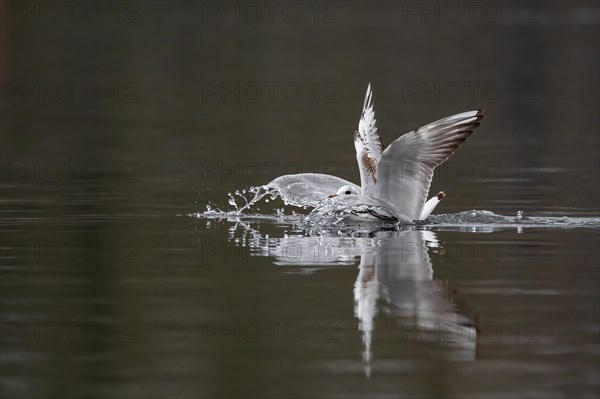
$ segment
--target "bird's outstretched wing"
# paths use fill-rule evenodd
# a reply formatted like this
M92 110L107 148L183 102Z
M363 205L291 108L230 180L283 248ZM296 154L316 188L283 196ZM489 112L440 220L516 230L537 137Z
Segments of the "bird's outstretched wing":
M373 196L394 206L401 213L414 220L419 219L430 187L434 169L450 157L457 149L474 131L480 125L483 118L483 110L474 110L447 117L431 123L416 130L405 134L390 144L382 154L377 167L377 182Z
M371 86L369 83L364 101L363 108L358 128L354 140L356 151L356 156L359 168L361 181L361 195L373 195L377 181L377 173L378 163L381 157L384 147L383 143L377 131L373 100L372 95Z

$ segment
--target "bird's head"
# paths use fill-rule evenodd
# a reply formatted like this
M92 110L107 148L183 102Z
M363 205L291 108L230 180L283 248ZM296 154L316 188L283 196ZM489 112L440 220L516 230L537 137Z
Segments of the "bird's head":
M343 185L345 186L340 187L335 194L330 195L329 198L333 198L338 196L347 195L358 195L360 194L357 188L353 186L347 185Z

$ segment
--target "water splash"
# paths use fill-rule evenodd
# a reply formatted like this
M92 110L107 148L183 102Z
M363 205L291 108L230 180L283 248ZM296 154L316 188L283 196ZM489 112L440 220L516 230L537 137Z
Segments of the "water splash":
M600 227L600 217L571 217L563 216L557 217L535 216L526 216L524 212L519 210L515 216L507 216L496 214L490 211L484 210L471 210L452 214L442 214L430 216L424 224L429 225L439 225L452 226L456 225L487 226L529 226L570 228L583 227L587 227L596 228Z
M235 190L234 193L228 193L228 203L235 208L234 214L240 215L245 211L250 209L255 204L266 196L270 194L272 199L276 199L278 194L274 188L267 186L258 186L254 187L251 187L247 189ZM265 202L269 202L269 200L265 198Z
M269 185L262 185L234 191L227 194L228 198L228 204L234 208L228 211L207 205L206 211L202 213L196 213L192 216L207 216L212 217L216 216L220 213L222 216L227 217L234 215L250 215L249 210L259 210L253 207L262 200L267 204L279 198L285 206L292 206L306 210L314 208L318 204L313 201L304 202L290 194L287 186L281 187ZM286 207L281 208L274 208L275 215L280 216L285 214ZM296 211L292 210L292 215L299 215Z
M248 212L254 205L268 194L263 191L250 191L255 195L251 200L245 201L243 206L235 205L235 211L223 211L214 206L206 205L206 212L199 212L188 215L196 218L213 219L227 219L242 220L242 218L271 220L280 223L287 223L295 225L299 228L314 229L320 230L330 228L350 227L364 225L374 229L400 228L407 224L401 224L394 220L384 220L374 217L368 212L375 211L381 215L388 210L366 208L359 206L340 207L339 209L330 208L312 212L308 215L300 214L294 211L287 213L288 207L274 208L270 214L261 214ZM500 215L486 210L472 210L449 214L432 215L425 221L421 221L411 224L420 229L429 227L469 229L475 232L486 230L493 231L503 228L543 227L548 228L600 228L600 217L574 217L526 216L524 212L520 211L513 216Z
M301 223L309 228L325 228L329 226L361 225L365 223L383 228L396 227L400 225L435 226L471 228L476 229L498 227L502 226L519 228L532 226L541 227L576 228L584 227L600 228L600 217L555 217L529 216L519 209L514 216L499 215L487 210L472 210L449 214L432 215L425 221L411 222L379 200L358 196L344 196L333 199L326 198L317 203L305 203L286 193L287 186L277 187L269 184L247 188L228 193L228 203L234 210L223 210L212 204L206 205L206 211L188 215L199 218L232 218L239 219L243 217L267 219L282 222ZM283 208L271 207L271 214L258 214L258 203L262 200L267 203L279 198L284 204ZM304 210L312 209L308 215L290 210L290 205Z

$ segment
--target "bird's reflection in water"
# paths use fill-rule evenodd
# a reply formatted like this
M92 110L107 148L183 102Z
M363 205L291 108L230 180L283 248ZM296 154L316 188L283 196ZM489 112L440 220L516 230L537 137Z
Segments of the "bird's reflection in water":
M239 245L249 247L252 255L272 257L277 265L294 267L289 271L311 273L326 267L355 264L359 257L359 270L354 286L355 316L358 320L358 327L362 335L364 370L368 377L371 373L372 343L375 330L375 318L380 312L394 318L399 325L398 336L401 342L413 341L430 343L437 346L435 352L451 360L475 360L477 333L474 321L463 313L449 297L449 291L445 284L433 278L433 270L429 251L438 251L441 245L432 231L418 230L385 230L381 231L355 230L338 230L300 231L280 237L269 237L252 228L249 223L238 220L230 232L230 238Z
M359 327L363 334L363 356L367 373L370 367L372 334L374 333L374 320L379 310L378 306L400 323L400 336L402 341L412 340L436 343L438 351L451 360L475 360L477 334L473 320L461 313L459 308L449 299L449 292L445 284L433 278L433 269L428 250L437 250L440 245L432 231L396 231L375 254L362 255L359 268L359 272L354 288L355 314L359 321Z

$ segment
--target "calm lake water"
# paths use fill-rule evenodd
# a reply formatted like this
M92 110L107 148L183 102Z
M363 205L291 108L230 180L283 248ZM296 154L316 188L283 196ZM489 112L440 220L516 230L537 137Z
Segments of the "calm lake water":
M599 8L597 2L487 2L470 9L466 4L388 2L256 2L251 9L239 2L97 2L69 10L67 3L3 3L2 44L0 342L0 395L4 398L91 397L138 398L240 397L597 398L600 390L599 155ZM359 183L352 139L368 82L372 82L379 129L384 142L441 117L475 108L487 109L483 125L447 163L438 168L430 193L448 193L434 213L447 215L433 224L392 229L353 227L309 229L280 202L263 203L249 215L192 216L210 207L229 212L228 193L263 184L285 173L312 172L329 173ZM507 223L487 223L483 214L459 214L474 209L511 217ZM520 211L537 222L511 219Z

